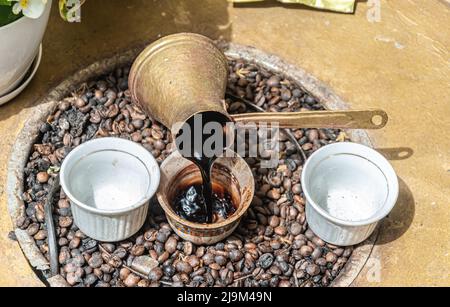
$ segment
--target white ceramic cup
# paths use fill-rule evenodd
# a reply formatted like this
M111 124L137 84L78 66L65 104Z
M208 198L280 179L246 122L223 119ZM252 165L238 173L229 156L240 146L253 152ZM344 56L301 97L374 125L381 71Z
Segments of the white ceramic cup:
M64 160L60 172L60 180L62 188L70 200L75 224L87 235L97 240L107 242L114 242L126 239L136 233L142 226L147 216L149 201L156 192L160 179L160 172L158 164L150 152L140 145L134 142L118 138L109 137L92 140L80 145L71 151Z
M29 69L38 53L39 49L48 21L52 4L52 0L48 0L43 14L39 18L35 19L29 18L24 16L15 21L0 28L0 96L3 96L16 88L20 83Z
M397 200L399 189L397 176L389 162L380 154L371 148L355 143L335 143L321 148L312 154L304 165L301 181L304 194L306 198L306 217L311 230L324 241L335 245L346 246L357 244L368 238L374 230L378 222L391 211Z

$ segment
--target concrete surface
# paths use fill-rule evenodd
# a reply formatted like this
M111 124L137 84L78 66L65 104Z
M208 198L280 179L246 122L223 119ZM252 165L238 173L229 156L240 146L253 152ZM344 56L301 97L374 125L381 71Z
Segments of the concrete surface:
M173 0L161 1L129 0L87 1L82 10L82 23L68 24L59 19L55 6L44 41L44 54L40 69L27 90L12 102L0 108L0 286L35 286L42 285L30 269L17 244L6 237L12 226L7 210L4 187L7 162L11 146L31 109L48 90L73 72L97 60L166 34L183 31L191 31L256 47L279 56L292 63L302 67L328 84L354 108L381 107L388 112L391 121L384 130L369 133L377 148L389 157L400 178L401 188L400 198L394 211L383 223L382 231L372 256L355 282L356 286L450 285L450 139L446 134L450 129L450 67L449 62L450 30L447 25L450 15L450 2L443 0L415 0L381 1L381 22L369 22L367 14L372 12L365 1L359 1L354 15L321 12L294 5L283 5L276 2L247 5L231 5L225 0Z

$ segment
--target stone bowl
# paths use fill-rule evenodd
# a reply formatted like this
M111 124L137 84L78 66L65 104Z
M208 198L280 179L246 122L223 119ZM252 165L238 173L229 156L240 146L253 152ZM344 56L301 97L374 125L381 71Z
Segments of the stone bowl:
M30 116L19 133L12 148L8 166L6 189L8 209L14 225L18 218L25 212L25 203L21 198L24 188L24 175L23 170L26 165L33 146L39 135L39 128L43 121L57 109L58 102L77 90L80 84L100 75L108 73L117 67L132 63L135 58L142 50L143 46L117 55L113 57L99 61L79 71L64 81L52 90L34 107L29 112ZM270 71L283 74L311 95L315 97L326 109L335 110L349 109L349 105L338 96L328 87L316 78L299 67L287 63L278 57L250 47L229 43L219 43L224 51L227 57L248 61ZM345 287L351 285L363 268L371 253L379 232L378 227L367 240L356 246L345 266L330 285L336 287ZM28 235L26 231L16 228L15 233L18 241L27 260L38 275L45 276L51 267L47 260L36 245L33 238ZM371 147L372 144L367 133L362 130L350 130L346 132L352 141ZM57 277L47 278L42 281L51 286L61 286L66 282Z

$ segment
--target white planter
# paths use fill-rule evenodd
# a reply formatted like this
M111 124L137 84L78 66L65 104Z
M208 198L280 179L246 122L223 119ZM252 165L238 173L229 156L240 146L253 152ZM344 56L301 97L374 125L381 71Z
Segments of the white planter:
M43 14L37 19L32 19L27 17L23 17L11 23L0 28L0 97L5 95L16 88L22 80L32 64L38 52L47 24L51 8L52 1L49 0Z

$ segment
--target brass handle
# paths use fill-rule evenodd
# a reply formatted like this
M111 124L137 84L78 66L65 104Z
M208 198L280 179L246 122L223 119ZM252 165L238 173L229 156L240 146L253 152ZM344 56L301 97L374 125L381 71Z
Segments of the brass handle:
M294 128L331 128L354 129L379 129L384 127L389 119L387 113L382 110L348 110L346 111L316 111L300 112L260 113L256 113L236 114L231 116L235 122L248 123L254 123L257 125L261 123L278 123L280 128L286 128L290 129Z

